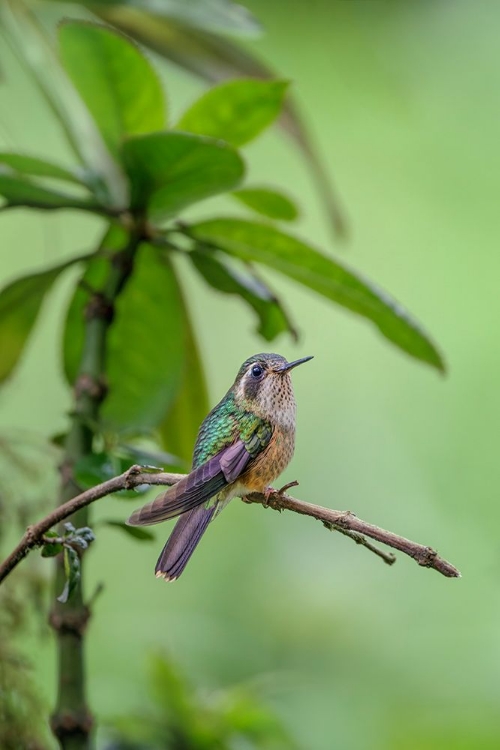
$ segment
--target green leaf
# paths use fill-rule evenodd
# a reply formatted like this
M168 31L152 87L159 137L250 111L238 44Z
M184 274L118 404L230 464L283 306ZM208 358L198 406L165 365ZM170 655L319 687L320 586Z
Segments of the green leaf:
M224 0L170 0L126 0L127 9L134 8L151 13L153 17L178 20L189 27L199 28L207 31L231 33L251 37L259 36L262 30L261 24L244 6ZM125 5L123 0L92 0L90 4L93 10L113 8Z
M113 323L109 331L107 380L108 394L102 406L102 418L112 429L145 430L154 428L162 421L179 388L183 358L183 327L180 292L170 264L156 249L143 244L137 254L134 272L120 295L116 305ZM81 283L77 286L67 314L63 345L65 373L70 383L74 383L77 376L84 342L85 308L94 289L102 289L109 270L111 252L123 246L124 238L113 228L101 245L102 255L92 256ZM112 476L122 472L115 470Z
M128 140L123 147L123 155L126 168L132 184L132 208L137 209L147 209L152 219L163 220L174 215L191 204L214 195L234 189L240 182L244 173L244 164L238 153L225 143L184 133L170 132L153 134Z
M73 472L75 481L82 490L86 490L96 485L104 482L122 473L131 466L130 462L121 462L119 458L107 452L99 452L90 454L82 457L75 463Z
M286 196L278 191L265 188L244 188L232 193L233 197L258 213L273 219L287 221L292 221L297 218L298 214L297 206Z
M159 130L165 127L165 107L162 88L156 73L138 48L123 36L107 27L95 24L71 21L62 24L59 29L60 55L65 68L93 117L110 152L118 158L123 137Z
M56 53L52 39L31 9L24 3L19 0L15 3L4 3L2 7L2 20L5 24L4 36L19 61L37 85L69 144L79 158L88 168L89 183L100 200L115 208L125 206L127 197L127 185L123 174L110 154L92 117L84 103L67 76Z
M258 332L268 341L273 340L276 336L285 331L289 331L296 340L297 333L287 317L278 299L264 283L249 273L245 275L241 274L208 251L201 252L195 250L188 254L196 268L210 286L223 293L237 295L247 302L257 314L259 321Z
M131 463L141 465L143 470L154 470L155 468L159 471L166 471L166 467L173 468L179 468L179 457L155 447L146 447L140 444L134 444L128 443L120 443L118 446L119 453L131 459Z
M41 557L53 557L60 553L63 549L63 545L59 542L44 542L41 552ZM44 534L45 538L54 539L59 539L59 534L55 531L49 531Z
M181 308L181 317L183 328L183 350L184 356L181 383L174 400L166 416L159 427L163 443L167 450L180 457L189 466L191 462L195 442L200 425L208 413L209 407L207 388L203 367L198 346L187 307L185 299L182 295Z
M87 455L79 459L74 466L74 476L76 484L84 490L89 489L127 471L133 463L129 458L120 456L115 453L105 451ZM137 494L141 492L141 488L137 488L130 490L122 490L114 494L122 498L137 499ZM77 533L82 530L77 530Z
M18 362L38 315L45 296L61 272L82 258L76 258L48 270L26 276L13 282L5 287L0 293L0 382L4 381L12 372Z
M123 522L114 520L105 520L100 522L101 523L107 526L116 528L121 530L121 531L134 538L141 541L155 541L155 535L150 531L140 527L130 526Z
M182 130L224 140L237 147L244 145L253 139L274 121L280 112L288 85L287 81L267 81L248 79L225 82L211 89L199 98L183 115L177 127Z
M74 590L80 579L80 559L77 552L72 548L68 546L64 546L64 569L66 577L66 582L63 591L57 600L62 603L66 603Z
M20 174L31 176L53 178L81 185L86 183L73 171L39 158L11 152L0 152L0 165L5 165Z
M0 196L4 197L9 206L25 206L43 209L72 208L81 209L101 213L104 209L92 199L80 199L76 197L46 188L24 177L18 177L13 173L6 173L6 168L0 166Z
M133 274L117 301L114 321L109 333L108 356L108 395L102 406L101 417L115 428L150 428L158 425L171 405L180 385L183 357L182 303L177 282L169 262L160 256L157 250L147 245L142 245L137 256Z
M441 355L427 335L405 310L388 295L369 282L299 240L272 227L234 219L217 219L193 225L189 231L191 235L245 261L255 261L275 269L333 301L371 320L388 339L409 354L444 371L445 367Z

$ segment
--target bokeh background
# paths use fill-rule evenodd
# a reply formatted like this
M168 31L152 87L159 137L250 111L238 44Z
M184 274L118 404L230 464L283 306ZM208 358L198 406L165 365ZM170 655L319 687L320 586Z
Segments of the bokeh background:
M435 547L462 570L462 580L448 580L401 557L391 569L366 551L308 519L234 502L211 528L180 582L165 587L151 572L168 528L158 528L155 545L139 545L111 530L103 530L88 559L88 588L104 582L88 637L89 695L100 720L147 705L146 659L155 649L165 649L195 683L210 690L247 680L256 684L303 748L354 750L475 750L500 747L500 591L498 422L500 411L499 293L500 95L500 6L489 2L347 2L321 1L276 3L254 0L246 3L267 28L263 38L247 44L290 80L349 217L349 241L334 242L303 160L277 128L246 149L252 181L285 187L303 208L297 232L325 251L333 252L395 295L423 322L444 351L450 372L444 378L393 349L369 324L268 273L301 327L298 346L284 337L272 346L289 358L315 354L313 362L294 373L298 410L297 454L282 480L299 479L299 498L354 512L362 518ZM47 301L17 376L0 393L2 429L20 434L29 431L48 436L64 428L69 401L59 358L62 311L72 289L69 273ZM243 359L268 347L254 334L254 320L236 299L220 298L183 269L214 404L224 393ZM102 227L96 219L70 212L46 216L14 211L1 216L2 281L93 247ZM7 49L1 49L4 81L0 87L0 145L63 160L68 157L56 126L38 94ZM53 643L34 632L23 640L48 707L53 702ZM175 115L203 89L198 81L154 57L167 89ZM96 517L127 517L132 504L109 497L95 508ZM50 564L40 559L33 564L47 571ZM208 215L216 203L211 200L202 210ZM59 15L48 7L47 22Z

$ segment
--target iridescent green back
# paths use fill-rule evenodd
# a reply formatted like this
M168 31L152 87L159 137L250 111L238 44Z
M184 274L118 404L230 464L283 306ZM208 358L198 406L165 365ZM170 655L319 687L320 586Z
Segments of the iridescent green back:
M248 451L254 457L260 453L270 441L272 434L272 425L250 412L244 410L235 403L233 391L229 391L219 404L212 410L201 425L195 445L193 460L193 468L200 466L227 446L231 445L236 439L241 438L246 445Z

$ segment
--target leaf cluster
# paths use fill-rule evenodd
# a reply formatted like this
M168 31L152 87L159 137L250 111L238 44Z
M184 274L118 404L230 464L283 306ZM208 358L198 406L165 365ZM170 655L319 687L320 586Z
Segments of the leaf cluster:
M0 378L5 381L17 364L45 297L58 277L76 263L82 270L67 313L63 344L64 372L73 385L82 355L85 322L96 308L96 301L106 305L105 287L110 268L134 234L140 237L132 275L112 311L106 378L108 394L102 408L102 422L112 430L160 430L170 450L187 460L196 428L207 409L205 381L175 256L183 256L202 280L219 293L238 296L255 314L259 333L270 342L283 332L298 336L288 310L255 267L265 267L370 320L387 339L412 356L443 370L442 356L416 321L391 297L336 260L282 229L280 222L293 220L299 212L290 197L269 186L242 186L247 165L240 150L276 119L286 98L287 82L249 79L232 81L211 88L175 122L169 125L165 98L155 70L134 43L110 28L91 23L65 22L59 29L59 57L79 104L75 112L59 105L58 112L67 133L77 133L76 118L94 140L69 138L79 163L71 168L22 154L0 153L0 191L6 209L22 206L48 210L74 208L107 217L108 227L98 250L26 276L7 285L0 294L0 338L3 355ZM228 193L236 205L263 216L262 220L221 215L205 221L179 220L181 214L209 197Z
M156 654L150 661L150 691L152 699L147 710L114 720L112 733L114 738L105 750L179 750L183 748L194 750L209 750L216 747L222 750L235 750L241 747L264 750L296 750L297 745L286 731L278 718L250 686L240 685L225 689L209 692L195 689L164 654Z
M62 535L55 531L50 531L43 537L41 553L43 557L54 557L59 554L63 553L64 571L66 580L63 591L57 598L59 602L66 603L80 580L81 573L80 560L80 553L85 550L95 539L94 533L89 527L75 528L72 523L68 522L64 524Z

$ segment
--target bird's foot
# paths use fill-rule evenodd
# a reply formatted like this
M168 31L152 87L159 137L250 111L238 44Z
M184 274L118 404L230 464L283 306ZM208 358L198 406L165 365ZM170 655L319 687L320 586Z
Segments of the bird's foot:
M270 504L272 496L276 493L275 489L269 486L265 488L263 492L264 500L261 505L265 508L268 508Z

